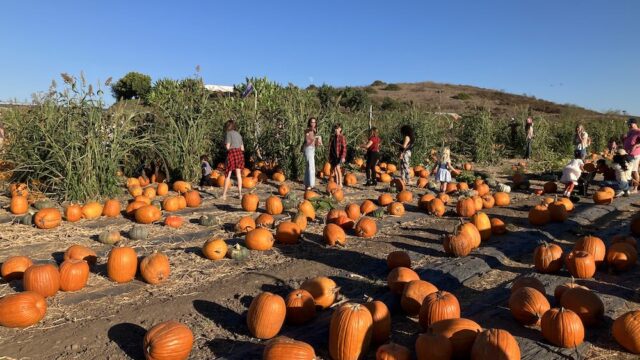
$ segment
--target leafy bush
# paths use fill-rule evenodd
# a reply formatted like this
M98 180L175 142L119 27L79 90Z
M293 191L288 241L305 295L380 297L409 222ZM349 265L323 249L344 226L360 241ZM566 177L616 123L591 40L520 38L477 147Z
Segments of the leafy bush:
M85 82L64 74L63 77L67 86L63 91L58 91L54 88L34 106L28 111L13 110L4 116L5 128L9 138L7 156L16 166L13 175L13 181L32 181L32 185L53 197L63 200L82 201L103 196L115 196L122 191L117 174L122 167L135 166L138 154L153 153L155 149L149 135L148 125L144 120L145 112L138 108L117 106L106 112L102 97L94 93L92 85L86 86ZM102 93L98 86L98 94Z
M403 103L399 101L389 97L385 97L380 105L380 109L384 111L393 111L401 109L403 107Z
M135 99L146 99L151 89L151 78L150 76L135 72L130 72L111 86L113 97L118 101L124 99L124 100Z
M459 100L467 100L471 99L471 95L463 92L457 94L452 96L451 98Z
M350 87L345 87L340 93L340 105L352 111L363 110L370 102L368 95L364 90Z
M390 91L396 91L401 90L401 87L399 85L395 84L388 84L387 86L383 88L383 90Z
M382 86L387 84L384 81L380 80L376 80L370 85L373 86Z

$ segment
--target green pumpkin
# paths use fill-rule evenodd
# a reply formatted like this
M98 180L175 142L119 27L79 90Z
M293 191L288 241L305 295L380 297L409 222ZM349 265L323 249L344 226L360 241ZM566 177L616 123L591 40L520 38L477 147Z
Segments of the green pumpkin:
M34 203L33 207L37 209L37 210L41 210L45 208L54 208L57 206L56 205L53 201L49 200L42 200Z
M219 224L219 222L217 218L211 215L202 215L199 219L199 224L203 226L214 226Z
M498 183L495 178L490 178L486 180L487 185L492 188L495 188L498 184Z
M18 218L20 219L18 220L20 224L31 226L33 225L33 214L28 213Z
M246 248L238 244L233 245L235 246L230 247L228 252L227 253L227 254L230 258L238 261L242 261L246 259L250 254L250 251Z
M99 234L98 238L99 242L103 243L104 244L113 245L120 241L121 240L121 236L119 231L115 230L116 231L110 231L106 230Z
M135 240L142 240L146 239L149 235L149 233L148 228L142 225L134 225L128 234L130 239Z

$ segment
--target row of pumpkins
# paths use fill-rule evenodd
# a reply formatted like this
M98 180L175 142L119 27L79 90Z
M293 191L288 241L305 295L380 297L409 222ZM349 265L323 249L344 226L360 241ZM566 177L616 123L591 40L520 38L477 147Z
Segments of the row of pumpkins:
M0 272L4 281L22 280L24 292L7 295L0 299L0 325L7 327L25 327L33 325L43 319L47 308L45 298L52 297L60 291L71 292L82 290L86 285L89 278L90 268L96 264L97 260L96 253L89 248L79 245L72 245L64 253L64 259L59 268L55 265L50 263L36 264L27 256L13 256L5 260L0 268ZM150 284L159 284L166 280L170 273L170 266L168 257L159 251L144 257L138 264L138 257L134 248L121 246L112 248L109 253L106 265L108 279L118 283L125 283L133 280L138 270L143 280Z
M182 181L176 181L173 185L173 189L178 195L170 195L168 185L164 183L159 183L154 187L150 185L144 188L140 187L138 178L129 178L127 184L128 190L133 198L126 206L125 213L134 219L137 223L148 224L159 221L162 216L161 210L169 212L181 210L187 207L200 207L202 199L198 191L192 189L189 183ZM31 218L29 205L27 201L26 186L21 190L15 190L21 186L17 185L12 191L10 210L14 215L23 215L23 223L29 224L33 223L37 227L43 229L51 229L61 225L63 214L50 201L43 201L44 205L36 204L39 210ZM116 199L110 199L102 203L93 200L83 205L75 204L69 204L64 208L64 219L69 222L75 222L82 219L93 220L102 217L121 217L122 209L120 201ZM173 227L180 227L184 220L177 216L167 216L164 224ZM162 202L154 201L157 196L165 196Z
M607 248L602 238L588 235L581 238L575 243L573 249L568 254L564 254L561 246L544 242L535 248L533 256L534 268L541 273L556 273L561 270L564 265L571 275L575 278L588 279L595 275L597 268L601 268L606 264L611 268L617 271L625 271L634 266L638 258L636 238L626 235L617 235L612 238L611 245Z

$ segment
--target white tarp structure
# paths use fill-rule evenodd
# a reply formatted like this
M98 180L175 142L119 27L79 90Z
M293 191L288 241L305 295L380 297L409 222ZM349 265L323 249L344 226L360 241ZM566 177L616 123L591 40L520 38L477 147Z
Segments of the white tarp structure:
M215 92L222 92L227 93L234 92L234 88L233 86L219 85L205 85L205 88L210 91Z

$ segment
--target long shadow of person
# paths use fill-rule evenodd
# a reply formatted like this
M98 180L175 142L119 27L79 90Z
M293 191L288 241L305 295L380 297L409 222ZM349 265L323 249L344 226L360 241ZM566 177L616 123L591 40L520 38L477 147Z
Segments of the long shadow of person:
M130 323L121 323L113 326L108 330L108 338L119 346L130 358L143 360L145 357L143 351L143 339L147 330L138 325Z

